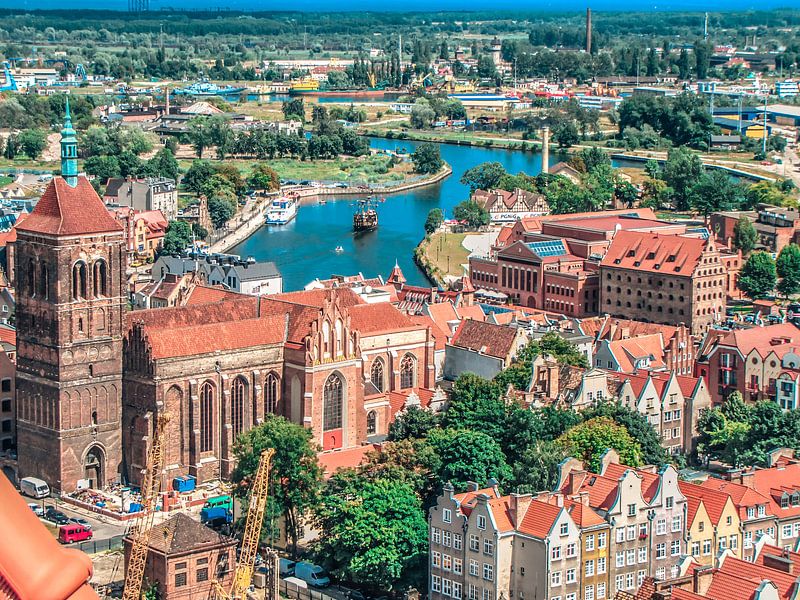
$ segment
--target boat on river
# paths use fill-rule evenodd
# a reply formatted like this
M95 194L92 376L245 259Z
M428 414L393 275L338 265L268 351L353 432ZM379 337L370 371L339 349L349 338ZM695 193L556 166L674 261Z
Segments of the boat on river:
M357 200L356 210L353 217L353 230L356 232L362 232L371 231L378 228L378 216L376 208L376 204L374 198L369 198Z
M172 93L179 96L181 95L201 97L224 96L239 94L246 91L247 87L234 87L229 85L221 86L211 82L204 80L193 83L183 88L177 88Z
M274 200L267 211L266 222L267 225L285 225L295 218L297 211L297 199L290 196L282 196Z

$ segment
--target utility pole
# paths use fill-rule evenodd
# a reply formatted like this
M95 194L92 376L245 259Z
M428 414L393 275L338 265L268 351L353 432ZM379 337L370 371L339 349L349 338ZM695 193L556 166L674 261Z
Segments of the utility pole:
M516 93L517 87L517 58L515 55L514 60L514 89Z
M704 21L704 40L708 40L708 14L706 11Z
M762 148L762 152L766 159L767 139L767 108L768 94L765 94L764 99L763 125Z

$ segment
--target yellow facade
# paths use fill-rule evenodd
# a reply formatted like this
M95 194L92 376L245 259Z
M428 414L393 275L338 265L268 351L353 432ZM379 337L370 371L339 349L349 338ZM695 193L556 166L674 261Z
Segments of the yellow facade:
M611 532L611 528L604 525L581 530L581 537L582 550L581 555L581 589L580 598L584 598L587 585L592 587L592 595L595 600L607 599L613 597L613 591L609 586L609 574L613 567L609 552Z
M688 530L687 550L701 565L712 565L715 557L721 549L730 549L737 557L742 558L742 542L740 530L740 519L732 501L729 496L726 501L718 523L715 523L709 515L704 502L701 500Z

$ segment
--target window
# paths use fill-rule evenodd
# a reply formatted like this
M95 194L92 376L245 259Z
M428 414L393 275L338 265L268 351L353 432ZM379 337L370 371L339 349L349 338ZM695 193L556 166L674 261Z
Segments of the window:
M648 524L646 523L640 523L639 526L639 538L642 539L646 537L647 535L647 530Z
M5 392L10 392L11 390L11 379L9 378L4 378L0 384L0 391Z
M765 516L765 505L758 505L757 509L758 511L758 516L761 517Z
M488 556L492 556L493 554L493 541L485 537L484 542L484 546L483 550L484 554Z
M666 519L658 519L656 523L656 534L658 535L662 535L666 534Z
M681 515L677 515L672 517L671 526L671 532L680 532L682 529L682 519Z
M752 532L747 531L749 532L744 532L743 541L744 539L744 548L751 548L752 546Z
M671 545L670 552L671 556L678 556L680 553L680 540L672 540Z
M656 571L656 579L660 580L664 580L666 576L666 568L664 567L658 567Z
M632 504L628 504L627 510L628 516L635 516L636 514L636 505L637 504L633 503Z
M560 524L560 529L559 527L560 535L564 536L568 534L568 523L565 522Z
M562 575L561 571L555 571L551 573L551 586L553 587L562 585L561 584L562 579Z
M416 366L416 360L414 356L410 354L406 354L401 361L400 366L400 387L404 389L407 388L413 388L415 384Z
M478 600L478 590L477 586L471 583L468 586L468 599L471 600Z
M595 564L594 560L587 560L584 567L585 572L585 576L589 577L594 575L595 569Z
M460 599L462 598L462 583L453 580L452 585L452 593L451 595L453 598Z
M72 274L72 296L73 300L83 299L87 298L87 267L85 263L81 261L77 261L73 267Z
M570 593L566 594L565 599L566 600L576 600L576 593L572 592L574 593Z
M452 517L452 511L449 509L443 509L443 522L447 523L451 523Z
M448 571L452 570L452 559L451 555L447 554L443 554L442 557L442 569L446 571Z
M377 434L377 412L374 410L372 410L367 413L367 423L366 432L368 436Z
M343 400L343 383L341 377L336 374L331 374L325 383L324 390L323 425L323 431L328 431L342 428Z
M198 569L196 573L196 580L199 584L199 582L207 581L208 579L208 570L207 566L202 568Z
M477 525L478 529L485 530L486 528L486 517L480 514L477 518Z
M646 570L639 570L637 573L637 587L641 587L642 584L644 580L646 574Z
M605 574L606 572L606 557L599 557L597 560L597 573L600 574Z
M470 550L473 551L478 551L479 549L479 539L477 535L471 533L470 538Z
M452 580L443 578L442 581L442 594L446 596L450 596L451 595L452 585Z
M0 412L10 412L11 410L11 400L9 399L3 399L1 404L0 405Z
M783 538L787 538L792 537L792 535L793 529L791 524L787 525L783 525L782 528L782 536Z
M694 556L699 556L700 554L700 542L692 542L691 549L691 555Z
M456 550L461 550L462 548L462 534L458 533L454 533L453 536L453 548Z
M200 392L200 422L201 452L208 452L212 451L214 434L213 428L214 402L214 388L212 383L207 381L202 384Z
M446 547L450 547L451 545L452 532L445 530L442 533L442 545Z
M625 529L621 527L616 529L616 541L617 543L621 543L625 541Z
M619 591L623 589L624 583L624 576L620 574L615 576L615 590Z
M567 558L571 558L576 556L577 554L577 547L576 543L570 543L566 545L566 552L565 554Z
M755 516L755 508L753 507L748 507L747 510L747 518L754 518Z
M625 583L626 589L630 590L634 588L634 572L630 572L625 575Z
M730 536L730 547L733 551L738 549L738 535L734 534Z
M669 509L673 508L674 504L674 497L670 496L667 496L665 500L665 505L667 509Z
M439 528L433 527L431 529L431 539L432 543L440 544L441 540L441 531Z
M707 540L703 540L702 544L703 550L703 555L707 555L706 556L711 554L711 540L709 539L705 539Z
M615 559L615 563L616 567L623 567L625 563L625 555L624 551L617 551L616 554Z
M440 592L441 590L441 577L436 575L432 575L431 588L433 592Z
M576 569L572 568L574 569L570 569L566 570L566 575L565 580L566 584L568 584L575 583L576 579Z
M265 383L265 401L264 410L265 414L273 414L277 413L279 397L279 389L280 381L278 377L275 373L270 373L267 377Z
M175 573L175 587L184 587L187 583L187 573L185 572Z
M469 574L472 576L479 576L479 565L478 561L474 560L470 560L469 567Z
M93 289L95 297L104 296L108 296L107 281L108 283L107 270L107 263L103 260L96 260L93 265Z
M551 549L551 561L558 560L562 559L561 558L561 546L553 546Z
M626 563L628 566L633 565L636 563L636 550L634 549L630 549L626 551Z
M585 546L586 551L593 551L595 546L595 537L593 534L586 537Z
M384 364L382 358L376 358L373 362L371 369L370 376L371 382L378 392L385 392L384 377Z
M598 600L602 600L606 598L606 586L605 582L601 582L597 584L597 598Z
M452 569L455 574L460 575L463 573L463 563L462 559L453 557L453 560Z
M432 553L431 551L431 563L432 567L436 568L440 568L441 566L441 553L437 551L433 551Z
M482 596L483 600L490 600L491 598L491 594L489 589L488 588L484 588L482 592Z
M483 563L483 579L489 581L493 581L493 566L488 563Z
M727 538L723 536L722 535L718 541L718 550L721 551L725 550L727 546Z
M247 383L242 377L237 377L233 383L231 391L231 419L234 438L243 432L244 425L244 412L246 392Z
M602 532L597 534L597 547L600 549L604 549L606 546L606 532Z
M638 548L638 563L646 563L647 561L647 547L643 546Z
M656 559L662 559L666 557L666 544L664 543L660 543L656 545Z

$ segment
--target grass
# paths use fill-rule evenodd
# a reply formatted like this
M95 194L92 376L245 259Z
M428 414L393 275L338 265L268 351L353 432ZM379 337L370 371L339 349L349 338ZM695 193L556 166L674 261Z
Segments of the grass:
M423 250L430 263L444 276L451 275L459 278L463 273L462 264L467 263L469 252L462 244L467 234L445 233L437 233L430 236L430 242L423 242Z

